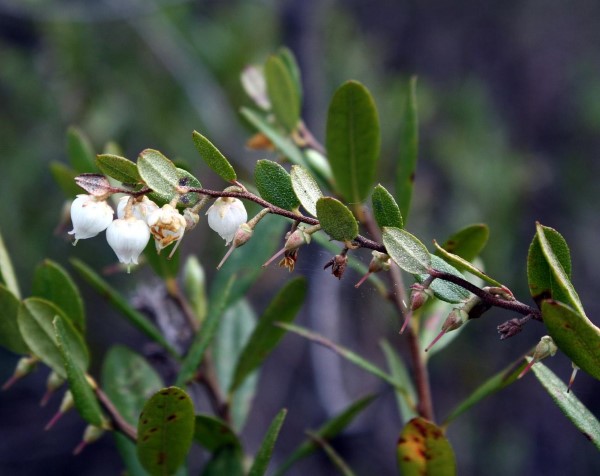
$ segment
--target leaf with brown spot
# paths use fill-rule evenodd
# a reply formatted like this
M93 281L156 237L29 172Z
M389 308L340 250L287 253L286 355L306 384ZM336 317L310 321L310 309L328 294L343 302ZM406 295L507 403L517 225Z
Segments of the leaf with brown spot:
M142 414L145 417L138 422L138 434L137 451L139 459L144 467L152 476L156 475L165 476L174 473L184 462L192 442L194 431L195 419L193 403L189 397L182 389L175 387L171 387L161 390L155 394L146 402Z
M399 438L397 448L397 455L399 470L403 476L452 476L456 474L456 464L453 450L441 429L434 424L422 418L418 417L410 420L403 430Z

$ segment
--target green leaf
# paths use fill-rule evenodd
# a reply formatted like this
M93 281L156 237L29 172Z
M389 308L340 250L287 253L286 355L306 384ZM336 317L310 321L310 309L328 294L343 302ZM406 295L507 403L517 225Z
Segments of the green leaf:
M327 441L332 439L343 431L354 419L359 414L374 400L375 396L369 395L360 399L353 403L340 413L320 427L314 434ZM314 452L319 447L312 439L307 439L299 446L293 452L276 471L275 476L279 476L283 474L296 462Z
M240 449L242 448L240 440L228 424L220 419L210 415L198 414L195 418L194 440L210 452L214 453L226 446L235 447Z
M331 462L337 470L342 476L355 476L355 474L350 468L348 464L344 460L333 448L330 444L311 431L306 431L307 435L323 450Z
M243 460L244 456L241 450L234 447L229 446L221 449L214 454L202 471L201 476L244 476Z
M124 346L117 345L110 348L104 360L102 367L102 388L111 401L126 421L133 425L137 424L138 417L145 403L150 397L164 386L161 378L156 371L152 368L144 357Z
M380 135L378 115L373 98L367 89L357 81L347 81L335 93L329 106L326 130L326 147L336 186L336 190L349 202L358 204L362 202L368 195L373 184L377 166L380 146Z
M585 312L577 294L570 280L569 274L570 270L565 269L561 263L567 259L558 257L565 252L562 245L556 248L552 245L555 243L546 237L546 228L538 223L536 224L538 240L547 263L550 269L552 290L551 297L556 300L563 302L571 306L576 311L585 316ZM549 235L554 235L550 231Z
M331 197L324 197L317 200L316 207L317 216L323 230L329 235L331 239L344 242L353 240L358 234L358 224L352 212L342 203L336 199Z
M380 228L387 227L403 228L403 222L400 210L393 196L379 183L375 188L372 197L373 212L375 220Z
M156 247L154 240L152 238L148 243L143 253L146 260L148 262L155 273L164 280L176 278L178 274L180 266L180 249L178 248L172 256L168 253L157 254Z
M185 391L177 387L168 387L159 391L147 401L139 418L137 449L140 461L144 467L152 476L156 475L165 476L173 473L184 463L193 439L195 422L194 407L192 401Z
M182 168L176 168L177 176L177 184L181 187L202 188L202 185L200 181L188 171ZM193 192L189 192L182 195L178 200L178 205L186 207L191 207L197 204L202 197L199 193Z
M252 125L266 136L278 150L294 164L298 165L307 166L306 161L301 151L292 139L281 133L267 121L264 116L253 110L246 108L242 108L241 111L242 116Z
M56 335L56 342L63 359L70 391L72 393L75 405L82 418L88 423L101 428L109 428L108 423L101 410L98 401L90 384L86 378L85 372L85 368L80 366L80 360L76 355L77 349L80 344L78 340L73 340L73 335L72 330L68 328L69 321L62 317L56 315L53 320L53 324Z
M316 203L323 195L316 181L305 168L293 164L290 175L293 189L301 204L311 215L317 216Z
M22 336L18 324L18 317L20 302L8 288L0 284L0 308L2 312L0 319L0 346L4 347L9 350L17 354L25 354L29 353L29 349Z
M274 447L282 425L287 414L287 409L282 409L274 418L257 453L252 465L247 476L262 476L266 473L273 451Z
M295 57L293 53L289 48L285 47L280 47L277 52L277 56L282 60L289 72L294 82L295 86L300 102L302 98L302 90L301 77L300 70Z
M464 400L453 409L444 421L444 427L478 403L488 397L498 392L516 381L519 375L528 363L523 356L487 380L474 391Z
M402 229L390 227L383 228L383 241L386 248L387 252L398 266L402 269L413 274L427 274L431 266L431 258L427 249L416 237Z
M44 299L33 297L24 300L19 308L18 321L19 329L24 340L31 351L63 378L67 377L62 354L58 347L56 333L53 326L53 320L55 316L66 317L62 310ZM87 369L89 361L89 354L81 334L77 331L69 320L65 318L64 323L65 334L69 342L71 359L82 369Z
M589 374L600 380L600 329L596 326L584 315L577 312L565 304L550 299L542 302L542 314L545 326L559 349L569 357L576 365Z
M487 225L483 224L472 224L460 230L451 236L443 243L442 248L446 251L462 258L470 262L477 257L485 246L489 237L489 229ZM436 255L441 256L440 252L436 251Z
M72 126L67 129L67 152L72 166L77 172L82 173L91 172L95 171L95 162L94 164L95 153L91 144L87 136L77 127Z
M196 131L193 131L193 141L200 155L205 162L211 169L225 180L229 182L233 182L237 180L237 176L235 171L230 163L218 149L205 137Z
M303 327L292 324L281 322L276 322L276 325L282 329L292 332L321 345L328 348L355 365L385 381L397 389L401 389L401 385L381 369L356 353L342 346L335 343L321 335Z
M396 194L398 203L405 222L407 221L410 209L415 177L418 155L418 120L416 90L417 78L413 76L408 83L407 93L401 133L396 184Z
M403 361L397 353L386 340L381 340L380 345L385 356L391 377L398 385L395 389L397 403L403 423L407 422L418 415L416 408L417 395L410 377L410 375Z
M10 257L10 256L6 248L1 233L0 236L0 282L4 284L18 299L21 299L21 295L18 283Z
M198 259L195 255L190 255L186 260L184 267L183 278L183 283L186 296L195 315L199 323L202 323L206 317L208 305L206 291L206 281L204 269Z
M261 197L271 203L281 208L292 211L298 208L300 204L292 186L291 177L283 167L275 162L263 159L264 160L258 160L254 172L255 183Z
M52 161L50 164L50 171L55 181L59 186L66 197L74 197L75 195L83 193L82 189L75 183L75 177L78 176L78 172L62 163L57 161Z
M126 476L149 476L139 461L137 454L136 444L123 434L116 431L113 434L115 440L115 444L125 466L126 471Z
M581 402L572 392L567 393L567 387L555 374L542 363L540 362L533 365L532 370L539 381L544 387L551 397L561 410L583 434L590 441L600 450L600 423L596 418Z
M439 279L436 279L431 283L430 288L434 293L435 297L443 301L451 303L459 303L464 301L469 298L470 293L463 288L451 282ZM431 267L438 270L455 275L464 279L464 276L455 268L439 257L432 254L430 255L431 263ZM419 274L414 276L417 281L422 283L425 279L429 278L429 274Z
M457 255L451 253L447 251L434 240L434 244L436 248L436 255L440 257L448 263L456 267L457 270L466 271L480 278L490 284L501 288L502 284L489 276L484 272L465 259Z
M176 382L177 385L183 385L192 379L201 362L208 347L211 343L218 329L219 323L226 306L235 276L232 276L226 286L222 289L220 294L210 301L210 306L207 318L196 335L182 363Z
M411 420L404 428L398 440L397 453L399 470L403 476L420 476L424 475L447 476L454 476L456 472L456 464L453 449L441 429L434 424L422 418L418 417Z
M306 293L307 284L305 278L295 278L290 281L278 292L262 315L255 329L241 353L236 365L233 379L228 392L233 393L254 370L258 368L279 342L284 335L285 331L272 325L277 321L284 322L291 322L302 306Z
M528 252L527 265L528 283L531 295L539 308L545 299L553 299L564 302L568 302L568 298L557 284L553 276L547 259L543 251L538 236L537 230ZM570 278L571 274L571 263L570 252L567 244L562 235L552 228L541 226L548 244L566 275Z
M142 179L138 171L138 168L135 163L123 157L111 154L101 154L96 157L96 164L101 172L125 184L134 184L139 183Z
M225 311L221 318L219 327L212 348L213 361L218 382L221 389L228 389L231 384L236 365L242 350L246 344L256 325L257 318L253 310L246 300L242 298L236 302ZM242 383L240 387L230 397L230 411L234 428L242 429L251 407L252 400L256 392L258 380L258 374L254 373Z
M32 290L32 295L43 298L53 303L64 311L66 315L79 331L84 332L85 328L85 317L84 306L79 289L65 269L53 261L46 259L36 268L33 279Z
M91 268L79 259L73 258L70 261L72 265L88 284L91 286L128 320L131 324L151 339L163 346L166 350L174 356L178 355L174 349L166 340L162 334L154 324L143 314L132 308L128 301L113 288Z
M139 154L137 165L139 174L146 184L151 189L164 200L168 202L177 194L176 189L180 178L176 166L160 152L152 149L146 149Z
M295 81L283 60L279 56L272 55L268 59L265 65L264 72L268 94L271 104L272 110L277 120L287 133L292 133L296 128L300 118L300 98L298 94L297 85Z

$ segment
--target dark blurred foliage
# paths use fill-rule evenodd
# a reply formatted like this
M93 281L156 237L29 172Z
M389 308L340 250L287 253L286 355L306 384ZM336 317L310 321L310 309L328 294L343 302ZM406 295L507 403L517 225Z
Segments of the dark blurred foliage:
M0 0L0 156L1 174L0 228L13 257L25 296L30 286L31 269L45 256L64 264L73 253L100 269L115 260L102 239L86 240L73 249L62 234L53 235L64 200L47 169L52 160L65 161L65 129L75 123L91 137L98 152L113 139L130 159L149 146L189 165L207 187L223 185L199 161L190 136L195 128L213 140L234 162L242 178L249 178L257 155L243 149L248 132L235 113L246 101L237 77L245 64L261 62L282 43L292 47L302 67L305 92L304 118L321 140L330 95L341 82L352 77L364 82L375 95L381 117L383 140L381 177L392 177L397 154L403 89L410 74L419 75L421 149L416 192L408 228L429 242L472 222L487 222L492 236L483 256L488 270L527 302L525 259L536 219L561 231L572 248L574 283L593 321L600 311L594 298L600 277L598 186L600 139L600 3L590 0L572 3L555 0L427 2L303 0L271 1L80 1ZM307 426L314 428L366 391L381 392L380 397L334 446L361 475L395 474L394 448L400 425L391 391L373 378L294 336L288 336L264 367L255 406L243 435L250 451L255 451L273 415L284 405L290 409L274 459L279 463L300 440ZM524 474L597 474L600 470L598 451L569 423L531 375L471 410L448 429L462 475ZM53 410L36 407L43 390L44 372L39 372L0 396L0 475L94 475L117 474L121 466L109 436L74 458L69 455L84 427L73 413L48 434L41 430ZM390 309L366 285L358 292L351 286L357 277L348 272L341 283L320 270L330 255L314 246L302 252L296 271L311 278L311 297L299 321L384 365L378 342L383 335L403 354L406 340L396 335L398 325ZM494 327L512 316L496 310L467 328L459 339L432 361L431 370L437 415L441 418L476 386L530 348L544 331L533 322L521 335L500 343ZM119 341L145 353L144 340L81 284L87 301L95 372L108 345ZM184 242L184 253L197 253L211 276L223 243L202 224ZM287 275L283 270L269 270L251 293L259 311ZM574 391L599 416L596 381L580 373ZM301 462L290 474L331 474L333 469L322 454ZM126 278L108 278L131 296L142 282L156 283L148 270ZM7 379L17 359L0 350L0 376ZM567 380L570 363L560 353L548 365Z

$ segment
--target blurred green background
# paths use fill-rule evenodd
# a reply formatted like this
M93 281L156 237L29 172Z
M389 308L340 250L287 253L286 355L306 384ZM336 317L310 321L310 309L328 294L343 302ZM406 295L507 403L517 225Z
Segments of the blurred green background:
M84 241L73 250L62 231L55 234L65 199L48 172L51 161L66 161L65 131L75 124L87 133L99 153L108 141L116 141L131 160L144 148L155 148L189 166L209 189L223 186L201 163L190 137L194 128L210 138L234 163L242 180L250 178L255 160L265 154L247 151L243 145L252 132L236 112L247 103L238 76L247 64L260 63L281 44L293 49L302 68L305 103L302 117L321 141L331 93L346 79L358 79L372 91L379 108L383 139L380 177L392 177L397 155L404 87L411 74L419 76L420 160L409 230L429 242L472 222L488 222L492 236L483 256L489 272L505 282L527 303L525 260L536 219L561 231L572 248L574 282L590 317L598 324L599 304L595 299L600 279L600 254L595 251L600 231L598 187L600 140L600 2L582 0L574 4L553 0L499 2L283 0L261 1L106 0L98 1L0 0L0 228L27 296L33 267L46 256L63 264L75 253L99 269L115 261L103 240ZM448 434L456 451L460 474L598 474L600 462L596 449L573 428L531 376L478 406L451 426ZM274 460L281 461L302 437L307 424L313 428L367 390L381 390L379 383L297 338L288 337L264 370L256 405L244 435L254 451L272 416L284 405L291 410ZM0 474L116 474L121 466L107 437L73 461L68 454L84 427L73 414L48 435L41 430L53 410L36 408L45 377L39 375L0 395ZM378 341L384 334L403 353L406 342L395 334L395 324L370 290L353 291L351 274L339 283L320 271L330 255L315 249L302 255L296 272L307 275L313 284L312 298L301 318L304 323L381 363ZM440 418L482 381L531 347L543 332L541 326L530 326L520 336L500 343L494 327L512 316L496 311L470 328L432 363L433 393ZM348 434L335 440L336 447L361 474L394 474L394 444L400 428L391 391L386 390ZM89 301L88 311L96 361L100 361L108 343L124 342L142 350L144 341L128 327L119 323L101 302ZM211 276L224 247L203 221L184 243L184 254L197 253ZM581 374L575 385L576 394L599 416L598 383ZM258 310L288 274L274 269L257 286L253 294ZM290 474L330 475L333 469L323 456L301 462ZM140 287L156 285L150 272L142 271L142 279L113 277L124 292L139 297ZM0 379L8 378L16 361L14 356L0 349ZM571 364L560 354L548 365L567 379ZM87 299L96 297L82 284Z

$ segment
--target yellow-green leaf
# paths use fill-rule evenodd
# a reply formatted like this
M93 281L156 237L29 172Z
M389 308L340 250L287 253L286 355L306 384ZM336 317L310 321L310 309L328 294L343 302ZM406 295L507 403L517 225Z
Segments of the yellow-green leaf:
M147 149L140 153L137 164L139 174L146 184L151 189L165 200L169 201L176 195L176 187L178 186L179 176L176 166L167 158L157 150Z
M441 246L446 251L462 258L470 262L477 257L485 246L489 236L489 229L487 225L483 224L473 224L463 228L449 237ZM440 253L436 251L436 255L440 256Z
M92 146L87 136L77 127L72 126L67 129L67 152L72 166L76 171L81 173L92 172L95 170L94 159L95 154Z
M293 132L296 128L298 124L300 116L300 99L295 81L283 60L279 56L272 55L268 59L265 65L264 72L266 81L267 91L271 104L272 110L281 126L289 133Z
M138 168L135 163L123 157L111 154L101 154L96 157L96 163L99 169L105 174L125 184L135 184L141 181L142 179L138 171Z
M453 449L441 429L434 424L422 418L418 417L410 420L401 433L398 442L397 450L398 466L403 476L454 476L456 472L456 464Z
M379 183L375 188L372 196L373 214L377 223L380 228L389 227L403 228L403 219L399 208L393 196Z
M2 310L0 320L0 345L17 354L25 354L29 352L29 348L23 339L18 324L18 317L20 302L8 288L0 284L0 309Z
M465 259L457 255L451 253L447 251L434 240L434 244L436 248L436 255L440 257L460 271L466 271L478 277L492 285L500 287L502 284L489 276L484 272Z
M299 208L300 202L294 191L292 184L291 177L283 167L275 162L268 160L259 160L255 167L254 176L256 186L261 197L267 201L279 207L290 211Z
M345 205L335 198L329 197L324 197L317 200L316 205L316 213L322 228L332 239L344 242L353 240L358 234L358 224L353 214Z
M431 266L431 257L425 246L413 235L402 229L391 227L385 227L383 230L383 241L386 248L387 252L400 268L412 274L427 274Z
M317 216L316 203L323 195L316 181L304 167L297 165L293 165L290 173L293 190L304 208L313 216Z
M235 171L228 160L225 157L208 139L196 131L194 131L192 137L197 150L202 158L208 166L225 180L231 182L237 180L237 176Z

